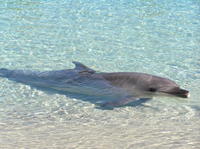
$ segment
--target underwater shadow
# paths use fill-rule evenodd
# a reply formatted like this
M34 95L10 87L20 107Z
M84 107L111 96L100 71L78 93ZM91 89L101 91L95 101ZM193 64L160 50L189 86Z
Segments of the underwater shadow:
M90 96L85 95L76 93L73 93L65 91L60 91L55 89L49 88L41 87L30 85L28 85L32 88L34 88L36 89L44 92L48 94L56 94L65 95L65 96L70 98L74 98L78 100L83 100L81 101L89 102L95 105L95 108L103 110L113 110L114 108L127 107L127 106L132 107L144 106L143 104L151 100L150 98L142 98L134 101L126 105L120 106L108 107L102 106L100 106L104 103L110 100L113 100L111 99L106 97Z

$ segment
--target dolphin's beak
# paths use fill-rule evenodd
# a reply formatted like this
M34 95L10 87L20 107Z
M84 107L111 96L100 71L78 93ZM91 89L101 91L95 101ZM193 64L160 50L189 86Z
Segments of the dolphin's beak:
M184 98L189 98L190 96L189 91L188 91L184 89L180 89L172 93L173 95Z
M178 87L171 89L167 91L161 91L161 92L169 94L175 96L183 98L189 98L190 96L189 91L188 91L184 89L182 89Z

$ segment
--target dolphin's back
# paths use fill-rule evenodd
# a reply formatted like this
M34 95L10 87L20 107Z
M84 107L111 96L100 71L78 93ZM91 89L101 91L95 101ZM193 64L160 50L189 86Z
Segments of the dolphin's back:
M0 69L0 76L3 77L7 78L10 80L37 87L52 88L58 90L72 92L84 94L97 95L107 95L112 94L115 89L102 78L100 77L93 77L93 73L91 73L91 70L88 74L87 72L79 73L79 70L75 69L58 70L54 71L47 71L39 72L41 71L23 70L16 70Z
M129 72L117 72L115 73L104 73L102 74L103 78L110 82L111 82L112 85L120 86L126 84L124 85L129 85L136 84L142 81L142 80L149 81L150 81L153 76L151 75L145 74L145 73Z
M49 71L45 71L41 72L39 71L25 70L11 70L3 68L1 69L0 70L0 75L1 77L12 78L18 79L19 78L31 78L35 79L33 78L49 79L49 80L61 78L66 78L72 76L76 74L75 72L69 69L70 70L65 70Z

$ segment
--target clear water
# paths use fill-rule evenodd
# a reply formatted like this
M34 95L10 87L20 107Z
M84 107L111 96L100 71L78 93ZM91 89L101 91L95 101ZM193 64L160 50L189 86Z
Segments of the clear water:
M164 1L158 0L128 0L112 1L100 0L96 1L84 0L0 0L0 67L15 69L53 70L73 67L71 60L79 61L99 71L134 71L145 72L173 79L183 87L190 90L191 95L190 99L166 98L160 97L148 102L143 106L134 107L126 106L110 110L104 110L98 109L89 102L81 100L80 96L73 97L41 91L22 84L13 82L0 77L0 148L49 148L100 148L108 148L161 149L177 148L182 149L197 149L200 145L200 86L200 0L168 0Z

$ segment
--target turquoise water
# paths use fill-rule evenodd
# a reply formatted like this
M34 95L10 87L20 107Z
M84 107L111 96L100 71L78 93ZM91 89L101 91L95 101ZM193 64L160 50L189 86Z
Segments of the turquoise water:
M81 100L80 96L70 97L56 93L46 92L18 83L10 81L4 78L0 78L0 148L4 149L9 148L77 148L129 148L139 149L160 148L164 149L177 148L198 149L200 145L200 101L199 96L200 86L200 0L168 0L164 1L158 0L137 0L133 1L127 0L114 1L64 0L0 0L0 67L12 69L50 70L72 68L72 60L80 61L94 69L101 71L135 71L148 73L170 78L190 91L191 96L188 100L170 97L158 97L148 102L143 106L134 107L126 106L109 110L96 109L92 103Z

